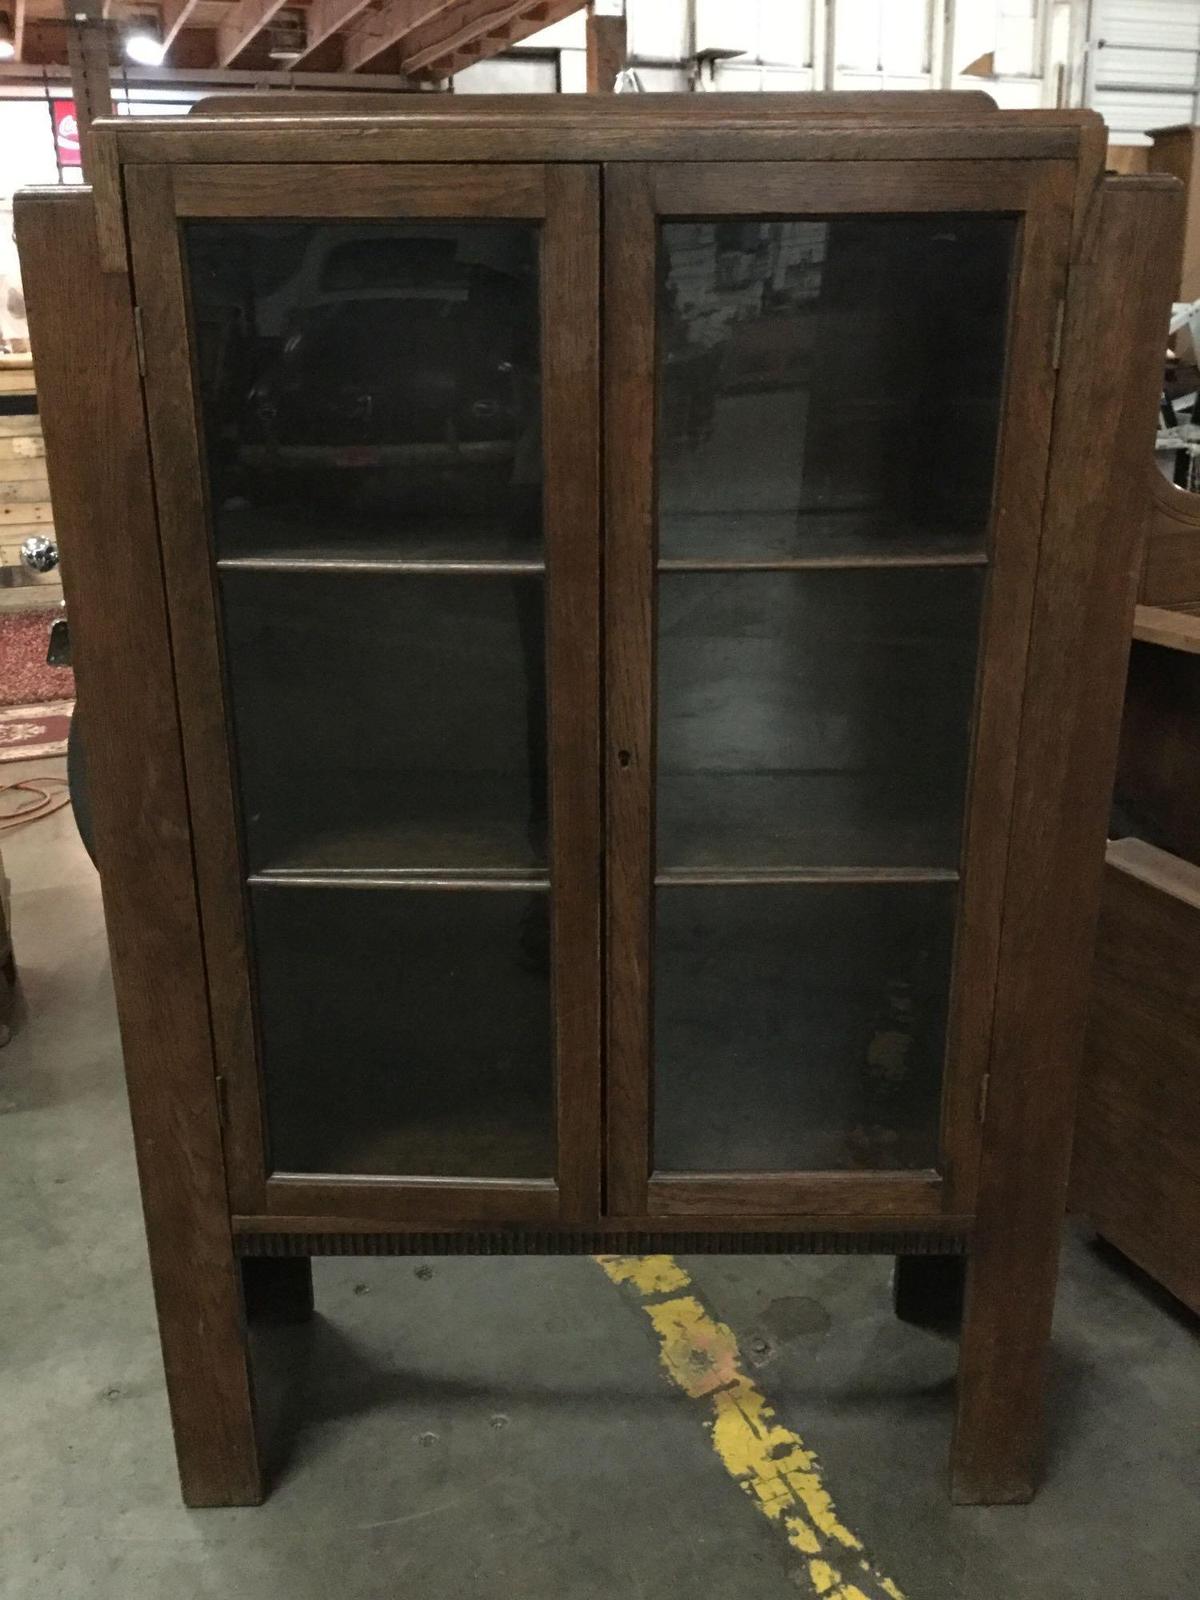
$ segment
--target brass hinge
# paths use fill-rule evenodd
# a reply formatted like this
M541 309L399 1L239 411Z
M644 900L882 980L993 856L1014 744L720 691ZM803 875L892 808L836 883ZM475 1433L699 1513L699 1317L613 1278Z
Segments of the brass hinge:
M216 1086L219 1121L222 1128L228 1127L229 1122L229 1104L227 1079L221 1075L217 1075L215 1080Z
M1052 350L1052 367L1056 371L1060 368L1063 340L1066 304L1064 299L1060 299L1057 305Z
M133 311L135 340L138 370L141 377L146 377L146 361L142 314L140 306L134 304Z
M983 1075L980 1085L978 1109L978 1119L981 1124L985 1121L989 1096L990 1082L990 1071Z

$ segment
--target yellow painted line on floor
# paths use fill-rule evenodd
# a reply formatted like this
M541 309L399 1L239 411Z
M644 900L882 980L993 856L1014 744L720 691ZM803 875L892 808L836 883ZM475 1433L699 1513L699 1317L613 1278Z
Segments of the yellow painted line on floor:
M819 1461L799 1436L778 1421L775 1411L742 1367L736 1337L729 1327L713 1318L694 1294L681 1293L695 1286L672 1256L639 1257L602 1256L594 1258L612 1282L634 1290L659 1339L661 1361L674 1383L690 1398L709 1401L710 1415L706 1422L714 1449L728 1472L768 1520L783 1531L789 1544L804 1559L814 1595L830 1600L906 1600L894 1582L880 1573L867 1556L861 1540L841 1522L824 1482Z

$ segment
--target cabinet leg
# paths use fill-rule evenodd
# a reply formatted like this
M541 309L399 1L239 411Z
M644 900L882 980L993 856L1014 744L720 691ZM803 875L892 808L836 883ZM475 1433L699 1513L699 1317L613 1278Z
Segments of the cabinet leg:
M957 1327L961 1321L964 1297L966 1264L962 1256L927 1255L923 1256L900 1256L895 1259L893 1282L893 1303L896 1316L901 1320L922 1327L945 1329Z
M310 1320L314 1309L311 1262L307 1257L284 1258L250 1257L241 1259L241 1270L247 1320L281 1323L301 1323Z
M1047 1363L1057 1270L1057 1238L1043 1260L1023 1259L1018 1241L1001 1235L974 1248L968 1266L960 1346L955 1429L951 1462L951 1494L956 1504L1024 1504L1033 1498L1040 1477Z
M260 1504L264 1496L264 1478L257 1429L239 1265L229 1248L221 1253L159 1254L152 1239L151 1262L169 1403L183 1500L194 1508Z

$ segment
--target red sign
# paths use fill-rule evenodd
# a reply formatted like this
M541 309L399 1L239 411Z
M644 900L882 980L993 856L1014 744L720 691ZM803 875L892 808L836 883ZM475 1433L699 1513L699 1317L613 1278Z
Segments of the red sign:
M54 132L57 160L60 167L81 165L80 142L75 100L66 98L57 98L52 101Z

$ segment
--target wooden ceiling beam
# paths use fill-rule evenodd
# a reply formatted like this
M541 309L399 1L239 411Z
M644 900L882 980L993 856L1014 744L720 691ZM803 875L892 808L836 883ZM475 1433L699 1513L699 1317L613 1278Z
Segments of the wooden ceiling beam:
M490 36L492 45L489 54L499 53L507 44L509 26L531 16L537 17L537 27L546 25L542 19L549 11L548 0L464 0L402 42L401 53L404 71L435 73L461 55L465 48L474 46Z
M343 37L342 66L345 71L358 71L380 54L422 25L431 23L442 13L459 9L455 0L384 0L384 4L368 9L363 4L355 5L355 13L359 13L353 27L347 29Z
M292 65L294 71L301 69L314 54L345 29L373 4L373 0L312 0L306 11L306 44L303 52Z
M398 40L402 69L405 73L444 77L476 61L488 58L582 8L585 0L453 0L436 8L434 14L400 32L390 27L386 36L389 43ZM383 46L383 35L376 35L381 42L373 45L367 36L358 42L352 55L348 49L343 62L347 70L362 70ZM378 15L386 15L389 5ZM401 0L391 0L392 7Z
M26 0L15 0L12 22L12 40L14 47L14 60L20 63L23 59L24 36L26 9Z
M161 9L162 29L162 42L165 48L169 50L177 35L189 22L200 0L163 0Z
M217 27L217 64L221 67L231 66L262 33L289 0L234 0Z
M531 12L509 24L504 33L503 43L499 46L500 50L507 49L528 37L547 28L584 8L586 0L548 0L539 9L539 14L535 15ZM490 55L498 52L488 50L485 54Z

